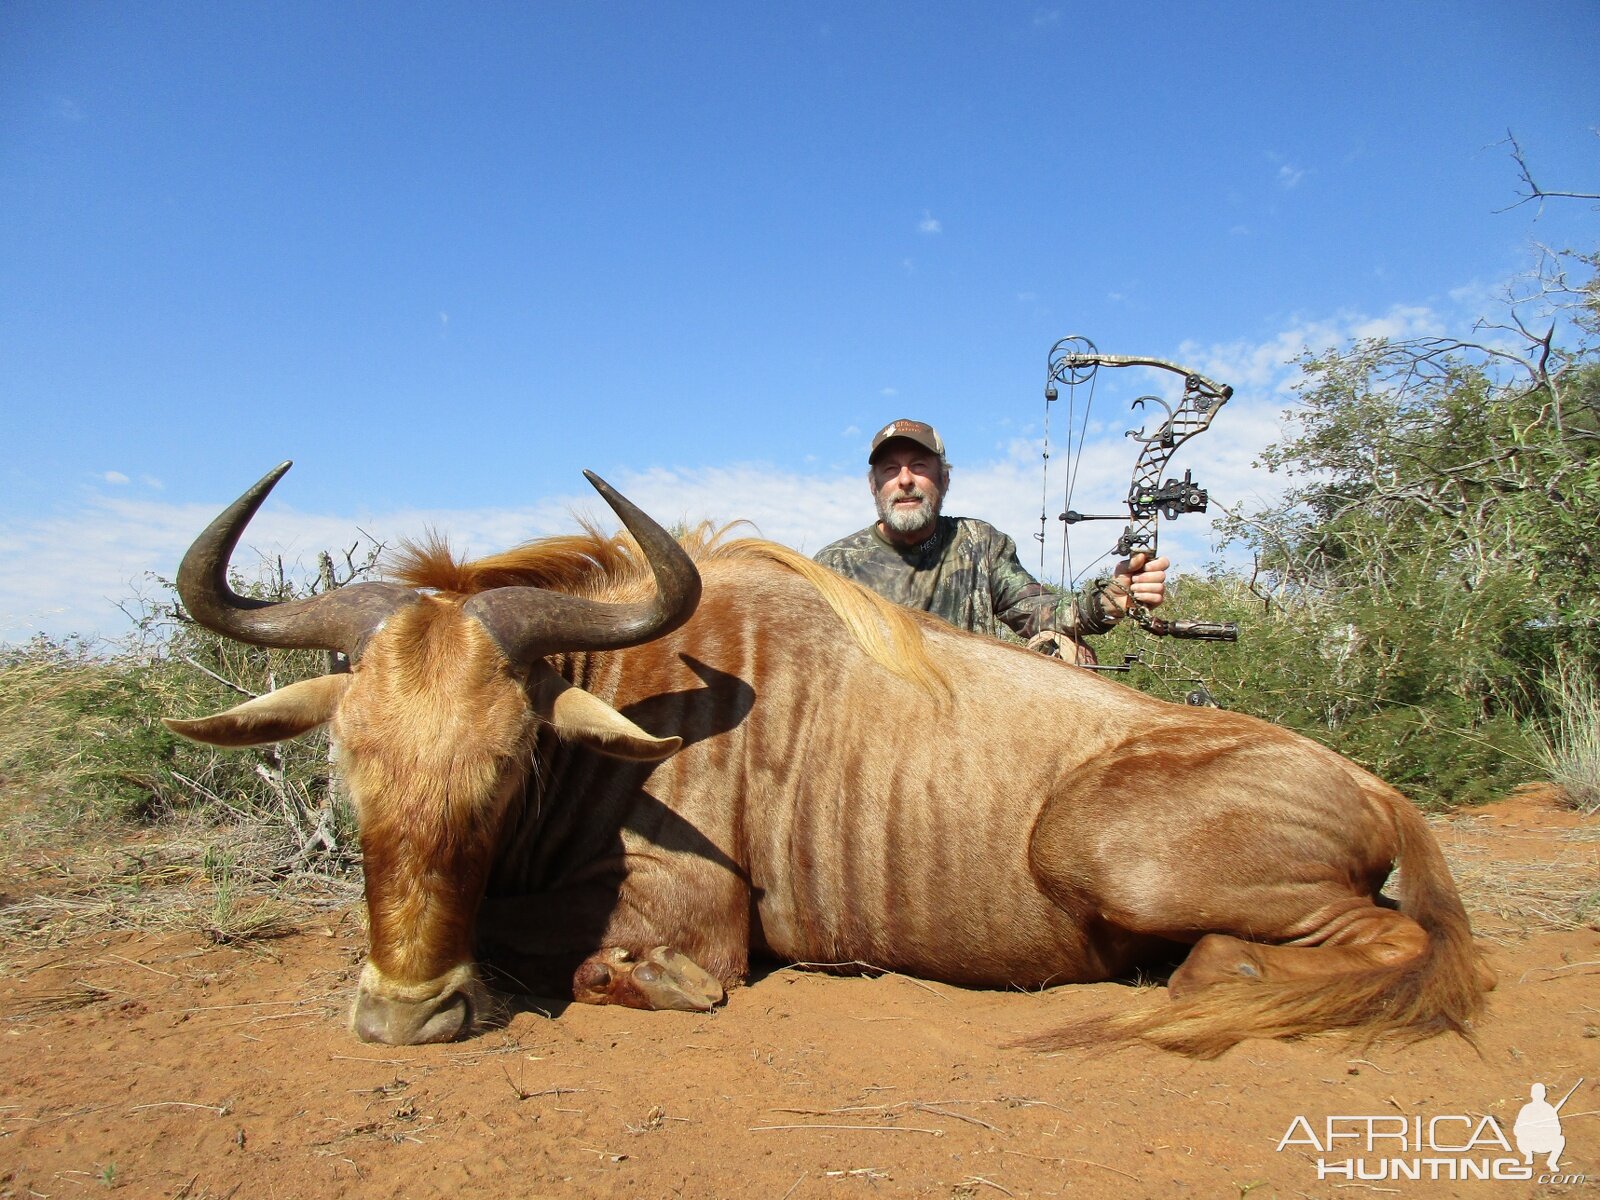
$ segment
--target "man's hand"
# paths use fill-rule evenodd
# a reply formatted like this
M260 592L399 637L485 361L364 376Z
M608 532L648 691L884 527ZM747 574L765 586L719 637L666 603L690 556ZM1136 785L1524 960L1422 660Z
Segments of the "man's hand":
M1112 579L1102 593L1104 603L1115 610L1115 616L1119 619L1127 613L1130 598L1147 608L1155 608L1164 602L1166 570L1171 564L1165 556L1152 559L1145 553L1137 553L1117 565Z

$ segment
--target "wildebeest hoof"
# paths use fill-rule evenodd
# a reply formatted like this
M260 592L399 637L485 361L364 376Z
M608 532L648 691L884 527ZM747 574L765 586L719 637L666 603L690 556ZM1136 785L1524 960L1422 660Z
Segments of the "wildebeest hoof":
M590 957L578 969L574 977L574 998L581 1003L614 1004L648 1010L708 1011L725 998L724 989L717 980L687 956L667 946L659 946L637 959L623 947L609 947Z
M1250 943L1227 935L1211 934L1199 940L1184 961L1168 979L1169 996L1175 1000L1183 999L1217 983L1261 980L1265 975L1262 962Z

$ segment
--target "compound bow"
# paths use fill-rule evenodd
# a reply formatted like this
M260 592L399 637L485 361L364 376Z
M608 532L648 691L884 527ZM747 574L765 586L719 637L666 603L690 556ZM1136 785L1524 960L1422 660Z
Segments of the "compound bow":
M1151 434L1142 427L1125 434L1141 444L1126 502L1127 514L1087 514L1068 508L1058 516L1064 524L1063 576L1066 572L1066 530L1085 520L1127 520L1113 553L1125 557L1141 552L1155 558L1159 515L1172 520L1184 513L1206 512L1209 494L1194 482L1188 469L1183 478L1160 481L1163 469L1180 446L1206 430L1234 390L1182 365L1158 358L1101 354L1089 339L1072 334L1058 341L1050 350L1047 375L1044 458L1049 469L1048 421L1050 406L1059 397L1058 384L1071 390L1093 381L1100 367L1146 367L1174 373L1184 378L1184 392L1176 408L1157 396L1142 396L1131 403L1135 410L1158 404L1166 416ZM1159 618L1130 597L1129 614L1149 634L1183 639L1237 641L1237 623ZM1047 517L1042 505L1038 538L1042 557ZM1074 459L1067 482L1067 504L1077 469ZM1082 435L1080 431L1077 454L1082 454ZM1083 427L1087 428L1088 408L1086 404ZM1103 669L1127 670L1127 665Z

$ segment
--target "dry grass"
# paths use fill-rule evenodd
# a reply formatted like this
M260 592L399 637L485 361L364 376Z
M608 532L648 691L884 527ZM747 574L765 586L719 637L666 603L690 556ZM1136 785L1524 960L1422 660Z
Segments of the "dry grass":
M31 1020L39 1017L87 1007L110 1000L111 993L88 984L76 983L69 988L58 992L23 997L19 997L14 1009L3 1014L4 1018L10 1020Z
M294 853L279 829L264 821L235 823L220 827L191 818L162 824L112 847L56 838L14 859L6 902L0 906L0 944L20 948L60 944L97 930L137 929L154 930L193 929L221 945L275 938L294 932L300 915L348 906L360 898L360 878L288 869L284 861Z
M76 697L91 694L100 686L105 668L75 651L63 649L59 653L11 654L0 659L0 784L10 790L25 778L30 792L57 795L70 792L82 777L82 750L62 753L62 708ZM116 718L110 714L81 713L73 715L80 744L107 734Z
M58 825L85 827L134 818L147 820L185 811L209 812L214 822L267 816L295 835L300 862L349 863L354 819L332 784L327 739L319 734L284 744L228 753L177 738L160 724L163 716L200 716L326 670L326 655L295 651L264 651L218 639L187 624L169 622L168 633L134 645L92 648L82 642L38 639L24 647L0 648L0 790L35 803L34 818Z
M1469 815L1441 820L1437 823L1458 835L1444 839L1443 848L1459 890L1480 937L1491 942L1504 942L1508 935L1519 938L1539 930L1565 930L1600 927L1600 887L1596 843L1600 841L1600 827L1590 826L1541 831L1537 837L1542 844L1555 843L1563 848L1553 857L1517 858L1506 849L1528 835L1488 826L1483 818ZM1487 924L1479 918L1495 917L1496 923Z
M1566 792L1572 807L1587 815L1600 814L1600 685L1589 671L1563 663L1546 685L1554 701L1555 720L1543 748L1543 756L1551 776Z

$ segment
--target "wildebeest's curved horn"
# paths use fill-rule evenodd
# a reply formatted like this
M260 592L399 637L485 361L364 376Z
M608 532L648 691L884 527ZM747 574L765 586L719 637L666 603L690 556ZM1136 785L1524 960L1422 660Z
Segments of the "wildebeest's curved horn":
M551 653L619 649L648 642L679 627L693 614L701 593L699 571L674 537L594 473L583 472L638 542L656 580L656 594L650 602L626 604L601 602L529 586L502 587L476 595L466 602L463 609L481 622L511 662L524 663Z
M229 560L245 528L272 489L293 463L286 460L267 474L221 513L194 542L182 560L177 577L177 592L189 614L202 626L244 643L280 648L337 650L354 657L363 638L397 610L417 600L417 592L403 585L382 583L357 584L304 599L278 602L236 595L227 582Z

